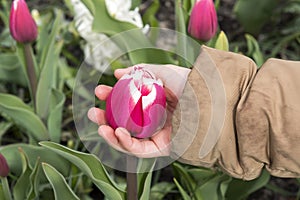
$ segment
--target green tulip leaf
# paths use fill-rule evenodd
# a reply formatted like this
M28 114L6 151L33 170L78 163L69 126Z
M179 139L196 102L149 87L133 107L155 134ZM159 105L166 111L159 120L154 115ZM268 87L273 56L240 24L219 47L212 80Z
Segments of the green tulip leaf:
M254 37L248 34L246 34L245 37L246 37L248 50L247 55L250 57L252 57L258 66L259 67L264 63L264 59L263 55L261 51L258 43Z
M179 183L176 179L175 177L174 180L174 181L179 190L180 193L183 199L184 200L191 200L191 198L187 193L185 190Z
M85 175L89 177L92 181L103 193L108 199L119 200L125 199L125 191L118 186L110 177L108 173L102 164L95 155L79 152L68 148L58 144L52 142L44 141L39 144L60 155L78 167Z
M33 169L29 178L30 184L29 190L27 195L27 199L33 199L39 197L39 185L41 177L41 167L40 158L37 158L36 164L35 165ZM27 181L28 183L28 180Z
M270 174L265 170L264 170L259 178L250 181L246 181L238 179L233 179L230 183L227 190L226 195L226 199L235 199L237 200L244 199L249 195L255 191L263 187L268 183L270 178Z
M194 56L195 58L195 54L192 48L190 48L194 45L190 45L190 42L191 38L187 36L187 28L188 20L189 16L187 11L183 6L181 0L176 0L175 3L176 30L178 31L177 36L177 42L176 49L177 47L177 52L181 52L182 58L179 58L179 65L181 66L188 67L192 67L192 63L186 62L189 61L195 61Z
M2 137L6 132L8 130L13 126L13 123L11 122L4 121L0 122L0 142L2 138Z
M50 111L48 119L48 126L49 134L51 141L59 143L58 142L60 141L61 133L61 128L62 116L63 106L65 101L65 97L64 93L61 92L54 89L52 90L51 91L51 96L49 108Z
M53 88L57 88L57 65L59 58L59 56L63 43L62 41L56 42L61 26L62 15L62 11L58 11L56 17L56 18L51 29L51 33L47 36L46 43L42 50L41 57L40 67L41 71L38 83L36 97L36 109L37 113L43 120L47 120L50 111L49 108L52 90Z
M210 169L201 167L199 167L195 168L189 169L189 173L190 173L193 179L193 180L202 181L200 182L204 182L209 179L210 179L215 176L215 174L216 172Z
M156 184L151 188L150 198L148 199L163 200L166 195L168 194L176 187L174 183L168 182L160 182Z
M152 176L152 172L154 167L156 163L156 159L139 159L138 170L138 171L142 171L145 173L138 173L137 180L138 178L138 189L139 199L142 200L146 200L150 199L151 184Z
M147 8L145 12L142 17L144 24L149 24L150 27L159 27L159 23L156 17L156 15L160 7L160 3L159 0L154 0ZM155 29L150 30L150 33L148 33L150 39L154 44L157 39L159 35L159 30Z
M25 104L22 100L17 97L13 95L7 94L0 94L0 113L6 114L8 116L18 125L26 130L29 137L33 138L35 140L39 141L48 139L48 134L47 130L45 126L38 116L33 112L32 108Z
M3 54L0 54L0 61L1 59L0 66L0 80L3 81L7 82L20 84L22 86L26 86L27 83L25 78L24 73L22 70L21 65L18 59L17 55L9 53L4 53L6 54L1 53Z
M184 168L181 164L175 162L174 164L173 162L174 175L177 180L181 183L181 185L189 191L192 192L196 187L196 183L194 179L192 177L188 172L188 170Z
M21 148L23 152L27 155L28 161L28 165L29 165L31 169L33 169L36 163L36 161L39 157L40 162L46 162L52 165L66 176L69 172L70 163L62 157L46 148L33 145L25 144L10 144L12 145L8 145L0 147L0 152L6 159L10 169L11 173L15 174L16 176L20 176L21 173L22 175L22 165L19 163L22 163L22 159L20 155L20 153L18 149Z
M83 0L82 2L84 3L94 16L94 19L101 19L101 21L97 20L94 20L93 25L93 29L94 31L104 33L111 36L112 35L128 30L137 28L136 26L128 22L122 22L117 20L112 17L111 17L106 8L106 5L105 0Z
M197 188L195 191L195 196L204 196L205 194L205 199L215 200L224 199L225 199L225 194L227 190L229 184L231 180L231 177L223 173L216 173L215 176L209 179L198 187Z
M30 184L28 184L28 181L32 172L32 169L30 169L29 164L28 158L24 151L20 148L19 149L20 155L21 155L22 173L20 177L18 179L13 189L13 195L15 200L22 200L26 199L27 193L27 192L30 188Z
M129 52L128 54L132 65L140 63L151 63L170 64L175 63L170 53L164 51L156 48L151 42L149 38L143 33L141 29L130 23L117 20L110 16L106 8L105 0L83 0L83 3L91 10L95 11L91 12L94 17L93 26L93 31L99 33L103 33L109 36L113 36L119 33L123 33L117 37L111 37L112 41L116 43L124 52ZM96 19L102 19L100 21Z
M79 199L74 193L67 183L63 176L53 167L50 165L46 163L42 163L42 167L44 172L50 183L54 191L54 193L55 199L70 200L79 200Z

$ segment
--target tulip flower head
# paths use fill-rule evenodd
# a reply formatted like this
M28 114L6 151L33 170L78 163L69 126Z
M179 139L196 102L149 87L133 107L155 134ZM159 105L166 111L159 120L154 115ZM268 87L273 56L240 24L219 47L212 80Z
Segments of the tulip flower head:
M124 75L114 86L106 102L106 118L110 126L115 129L118 127L122 127L127 129L133 137L140 138L147 138L151 136L164 125L166 118L166 98L162 82L161 80L155 78L154 74L141 67L135 67L133 71L129 74Z
M9 24L10 32L13 38L17 41L21 43L26 43L34 41L37 37L37 26L32 16L31 15L25 0L14 0L11 7L10 16L10 20Z
M212 0L197 0L193 8L191 13L189 22L188 31L192 36L202 41L207 41L211 39L216 33L217 29L217 16L214 4Z
M9 173L10 169L9 171L9 167L5 158L1 153L0 155L0 176L3 177L7 177Z

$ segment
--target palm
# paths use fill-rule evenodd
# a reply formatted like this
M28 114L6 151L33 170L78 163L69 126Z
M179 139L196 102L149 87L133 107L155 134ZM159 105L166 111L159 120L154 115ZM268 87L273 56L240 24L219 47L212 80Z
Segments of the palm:
M90 109L88 113L89 119L99 125L98 134L103 137L106 142L119 151L134 155L138 157L149 158L151 157L168 156L170 152L170 145L172 128L171 123L171 118L176 106L178 97L177 99L178 94L174 94L171 89L165 88L165 92L167 100L167 113L168 113L166 122L163 128L156 133L151 137L147 139L139 139L132 137L126 129L122 128L112 129L107 123L105 117L105 111L95 107ZM109 94L112 89L110 86L100 85L95 89L95 93L97 97L101 100L105 101ZM131 68L116 71L115 76L119 79L123 75L131 70ZM168 73L162 75L166 77L170 77L170 69ZM174 86L174 84L172 83L169 85ZM176 91L176 87L174 90ZM147 67L149 66L145 65Z

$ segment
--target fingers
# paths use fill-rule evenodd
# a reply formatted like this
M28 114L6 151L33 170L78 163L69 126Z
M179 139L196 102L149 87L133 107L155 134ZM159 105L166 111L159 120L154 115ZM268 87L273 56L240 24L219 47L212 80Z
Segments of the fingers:
M126 152L121 146L119 143L118 139L115 134L114 130L109 126L105 125L103 125L99 127L98 132L100 136L102 136L103 139L111 146L117 150L122 152L126 153Z
M142 139L133 138L126 129L122 128L118 128L115 133L118 139L119 143L123 148L125 150L138 157L146 158L150 158L155 157L164 156L154 141L148 139L140 140Z
M126 129L122 128L117 128L115 132L110 126L106 125L101 125L98 130L99 135L111 146L117 150L121 152L143 158L151 158L156 157L165 156L169 155L169 150L170 134L167 133L157 134L154 139L139 139L131 137L130 133Z
M96 87L95 90L95 95L101 100L106 100L110 93L112 89L112 87L105 85L100 85Z
M88 113L87 114L89 119L93 122L99 125L101 125L106 124L105 113L105 111L98 108L94 108L96 107L89 109Z
M115 70L114 74L117 79L119 79L125 74L129 74L132 70L133 67L129 67L127 68L119 69Z
M177 97L169 88L165 87L164 87L166 98L168 105L168 109L172 114L176 108L178 102L178 98Z

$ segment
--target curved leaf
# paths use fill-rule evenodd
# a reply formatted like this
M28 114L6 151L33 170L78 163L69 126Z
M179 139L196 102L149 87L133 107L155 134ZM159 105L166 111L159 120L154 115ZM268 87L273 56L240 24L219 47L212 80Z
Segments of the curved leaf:
M136 26L128 22L123 22L116 20L110 16L106 8L106 5L105 0L83 0L83 3L89 8L91 12L94 16L94 19L101 19L101 21L97 20L94 20L93 25L93 29L97 32L101 32L109 35L113 35L124 31L137 28ZM90 9L94 8L94 10Z
M27 81L22 70L19 60L17 55L9 53L5 53L7 54L1 54L0 57L1 62L0 63L0 80L10 82L19 84L23 86L26 86L27 82L25 81Z
M247 41L248 53L247 51L248 56L252 57L258 66L259 68L264 62L264 58L262 53L260 49L260 47L256 39L252 36L248 34L245 35Z
M116 184L110 177L106 170L102 164L95 155L89 154L84 153L73 150L61 145L52 142L44 141L39 144L55 152L71 162L79 168L86 175L90 178L93 182L103 193L108 199L116 200L120 200L125 199L125 192L119 187Z
M64 178L55 168L50 165L46 163L42 163L42 167L44 172L50 183L54 191L55 199L68 200L79 200L79 199L74 193L67 183L66 182Z
M34 168L37 158L40 158L40 162L46 162L52 165L53 166L65 175L68 175L70 163L66 160L52 151L50 151L44 147L40 147L32 145L24 144L11 144L13 145L1 146L0 151L0 152L6 159L8 163L11 172L17 176L19 176L22 172L22 165L19 163L23 163L18 149L21 148L28 158L28 163L31 168Z
M47 130L45 126L38 116L33 112L32 108L25 104L22 100L17 97L13 95L7 94L0 94L0 113L4 113L10 117L16 124L27 130L27 134L32 138L38 141L45 140L49 139L48 138L48 134Z
M21 156L22 172L21 176L19 177L13 189L13 193L14 199L19 200L21 200L26 199L26 193L29 188L28 180L32 171L29 167L28 164L28 158L26 154L20 149L19 148L20 156Z

